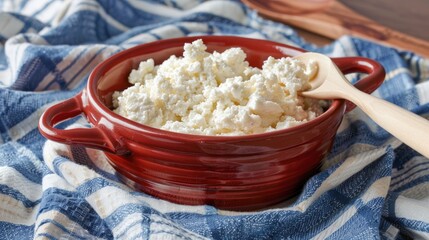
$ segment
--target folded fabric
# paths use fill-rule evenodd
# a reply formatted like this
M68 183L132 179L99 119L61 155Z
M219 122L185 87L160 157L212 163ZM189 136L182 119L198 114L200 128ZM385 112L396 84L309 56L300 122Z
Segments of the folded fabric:
M332 56L361 56L375 59L385 67L387 74L385 82L374 94L420 115L429 115L429 61L410 52L400 51L360 39L346 36L325 47L318 47L306 42L290 27L264 19L238 1L164 0L138 0L12 1L0 1L0 172L0 239L263 239L429 239L429 161L393 137L374 123L359 108L347 113L337 134L334 145L320 172L309 180L298 197L264 210L249 212L222 211L211 206L188 206L170 203L131 189L121 183L100 151L69 146L46 140L37 129L38 120L42 112L53 103L74 96L84 87L89 73L99 62L124 49L156 40L191 35L236 35L254 38L262 38L293 45ZM87 123L82 117L59 124L61 128L88 127Z

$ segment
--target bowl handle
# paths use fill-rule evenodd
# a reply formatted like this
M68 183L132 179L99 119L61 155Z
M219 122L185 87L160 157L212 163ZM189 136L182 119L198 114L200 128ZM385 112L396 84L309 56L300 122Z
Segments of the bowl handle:
M369 75L361 79L353 85L356 87L356 88L366 93L371 93L377 89L383 82L385 78L385 71L382 65L376 61L368 58L360 57L344 57L340 58L332 58L333 62L336 64L343 74L354 73L365 73ZM346 112L353 110L356 106L352 103L346 100Z
M102 125L89 128L59 129L54 127L56 124L84 113L82 101L82 92L72 98L65 100L50 107L43 113L39 121L39 130L44 137L54 141L70 145L80 145L86 147L98 149L118 154L124 154L128 152L118 141L111 137L101 130Z

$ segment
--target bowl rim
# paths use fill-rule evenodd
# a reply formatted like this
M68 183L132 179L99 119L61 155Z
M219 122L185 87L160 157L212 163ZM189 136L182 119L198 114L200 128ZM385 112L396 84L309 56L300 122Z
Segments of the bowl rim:
M293 53L301 53L306 52L306 50L285 44L269 40L234 36L229 36L204 35L200 36L193 36L165 39L157 41L141 44L122 51L111 56L99 63L90 73L86 87L86 96L82 96L86 100L91 102L92 106L96 108L107 120L122 127L124 127L142 134L149 134L153 136L160 136L181 141L205 141L209 142L251 140L264 139L278 135L296 134L321 123L333 116L335 112L343 109L343 115L345 110L345 100L337 99L330 100L330 105L323 113L314 119L295 126L261 133L238 135L208 135L184 133L171 131L153 127L128 119L116 113L101 102L97 93L97 84L99 79L108 71L117 65L131 58L141 55L135 53L143 48L160 50L169 47L176 47L195 40L202 39L206 45L214 42L230 44L235 41L238 47L243 42L254 42L255 46L262 44L285 48ZM90 122L93 118L88 118Z

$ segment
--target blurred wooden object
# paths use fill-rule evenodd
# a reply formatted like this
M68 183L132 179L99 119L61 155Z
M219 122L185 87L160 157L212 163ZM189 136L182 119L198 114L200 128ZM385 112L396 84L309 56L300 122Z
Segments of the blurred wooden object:
M342 0L347 4L337 1L331 1L329 5L319 11L309 12L298 14L285 14L286 10L289 6L282 7L282 1L276 0L269 1L265 0L243 0L243 2L268 17L305 30L311 33L317 34L329 39L334 39L347 34L356 36L368 39L398 48L412 51L423 56L429 57L429 39L424 39L400 32L384 25L380 24L380 20L375 21L351 9L351 7L356 8L360 7L360 11L369 11L369 9L374 9L371 14L389 15L393 18L396 16L400 22L405 18L400 18L390 10L387 10L389 5L396 5L397 0L388 1L384 0L384 5L376 7L374 5L363 3L371 0L360 1ZM426 31L427 27L423 27L417 30ZM402 3L402 6L411 4L407 1L406 3ZM424 24L429 25L429 21L425 21Z

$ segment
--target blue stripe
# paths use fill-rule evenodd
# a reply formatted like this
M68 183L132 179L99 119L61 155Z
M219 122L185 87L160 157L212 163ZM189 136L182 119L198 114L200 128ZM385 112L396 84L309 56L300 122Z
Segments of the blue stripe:
M56 67L59 62L61 61L71 48L57 49L50 49L46 47L42 47L30 45L26 49L25 53L26 55L26 59L24 59L24 64L20 67L27 70L19 74L17 79L11 87L13 89L29 91L36 89L39 84L44 78L44 77L50 73L54 74L55 78L58 83L64 82L62 75L60 75ZM41 52L42 49L45 49L46 51Z
M114 212L105 218L104 221L108 224L110 228L114 228L123 221L131 214L136 213L140 213L142 216L141 225L142 223L142 229L146 229L148 232L148 230L150 226L151 220L149 215L154 213L156 211L155 210L145 206L137 204L131 203L120 206Z
M20 5L20 7L19 7L21 10L24 9L25 5L27 4L29 0L21 0ZM0 2L2 2L1 0ZM0 8L1 10L1 6Z
M180 9L181 10L182 9L178 4L176 1L172 0L170 0L169 3L171 3L171 6L176 9Z
M192 32L190 31L185 27L179 24L177 24L173 26L177 27L176 28L182 32L184 36L188 35Z
M27 226L23 225L15 224L7 222L1 221L0 222L0 237L1 239L10 240L14 239L18 240L25 239L33 239L34 229L34 225Z
M39 214L53 210L59 211L66 216L72 221L76 224L80 224L82 228L88 231L88 233L94 236L106 239L113 239L113 236L111 230L95 211L79 194L75 192L71 192L60 189L52 188L47 188L43 193L42 202L41 200Z
M383 129L379 128L376 132L372 132L372 131L363 120L355 120L350 127L336 135L332 149L329 158L333 158L336 155L347 150L353 145L357 143L368 144L376 146L381 146L391 135ZM366 134L360 134L364 132Z
M118 1L102 0L98 0L99 4L105 9L121 9L121 11L110 11L109 14L112 18L116 19L119 22L129 27L132 27L144 25L148 25L153 23L157 23L165 21L172 18L170 18L153 13L153 9L145 9L143 10L134 8L128 1ZM124 14L125 11L128 14Z
M84 197L87 197L92 194L105 187L111 186L115 186L116 187L114 184L104 179L104 178L99 177L87 181L75 189Z
M7 125L2 119L1 117L0 120L0 135L2 142L7 142L11 140L11 139L9 135L9 129Z
M399 218L394 220L394 222L398 223L399 222L407 227L407 230L415 230L427 233L429 233L429 224L426 222L424 222L416 220L412 220L404 218Z
M0 47L1 52L2 54L0 60L2 62L6 62L6 58L4 56L4 47ZM4 43L8 38L4 36L1 34L0 35L0 41L3 45Z
M37 127L33 128L28 134L25 135L21 138L17 140L17 143L22 144L20 145L26 146L27 149L34 154L36 158L41 159L43 159L43 152L42 150L46 142L46 138L41 135ZM48 168L44 165L45 168L42 169L42 173L46 174L50 172Z

